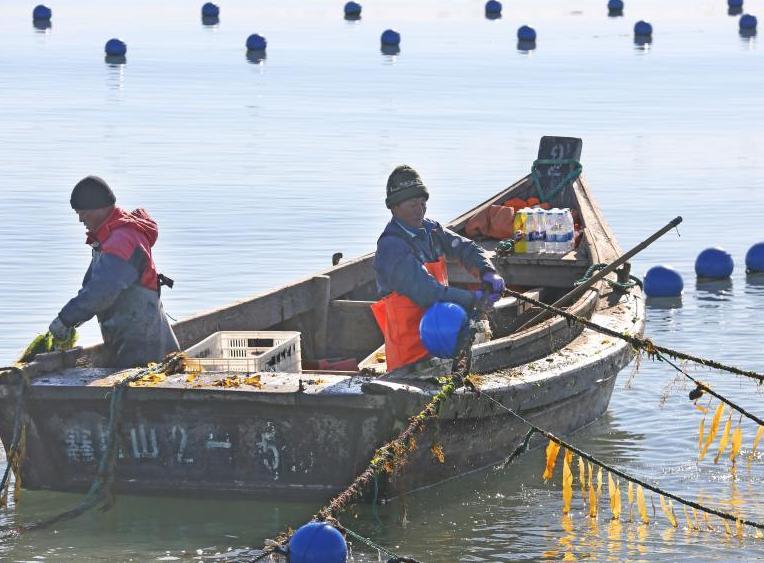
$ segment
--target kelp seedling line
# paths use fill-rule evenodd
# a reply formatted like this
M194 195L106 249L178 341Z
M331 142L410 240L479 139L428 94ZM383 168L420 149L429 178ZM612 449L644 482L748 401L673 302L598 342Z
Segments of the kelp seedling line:
M314 516L314 520L325 521L357 538L368 545L393 557L387 563L404 562L418 563L414 558L400 556L343 527L336 518L336 514L342 511L355 499L361 496L365 490L382 470L391 473L406 462L408 455L416 449L415 435L422 431L426 423L437 415L441 404L452 396L457 389L463 386L466 379L462 374L469 373L472 360L471 347L470 343L474 340L478 325L471 323L469 337L464 342L452 364L452 374L439 378L441 387L426 406L416 415L410 418L408 426L394 438L376 450L365 470L356 477L351 484L338 494ZM251 561L259 561L272 554L284 553L283 545L289 541L289 534L282 533L265 548L263 553ZM469 388L476 391L476 387L469 381ZM487 293L481 304L485 306L487 302Z
M732 514L703 505L667 491L628 474L604 462L531 422L499 401L485 393L479 394L529 427L533 431L541 434L551 441L589 461L599 467L626 480L665 497L676 501L681 504L724 519L741 523L755 528L764 530L764 523L743 519Z
M764 425L764 421L744 408L711 389L707 384L701 382L682 369L675 363L661 354L660 352L656 352L655 356L659 361L663 361L667 363L677 371L682 374L694 383L697 389L710 395L716 398L747 418L755 422L760 426ZM695 399L699 398L702 393L698 393Z
M414 451L416 444L415 436L423 429L427 421L437 415L441 404L446 400L451 397L457 388L457 381L462 379L458 376L451 375L427 405L416 415L409 420L409 425L395 438L376 450L366 469L343 491L336 496L323 508L316 515L316 519L323 520L333 518L336 513L341 511L354 499L362 494L366 486L370 484L376 474L383 470L390 472L404 463L410 452Z
M648 355L668 364L695 384L697 388L711 395L754 422L759 425L764 425L764 420L755 415L726 397L714 391L706 384L701 382L684 370L664 354L674 357L685 359L707 366L745 376L759 378L764 378L762 375L702 358L692 356L681 352L656 345L649 339L644 339L631 335L619 333L558 308L512 290L506 290L510 295L521 299L560 315L571 321L580 323L591 329L604 334L625 340L638 349L644 350Z
M578 323L597 332L626 341L636 349L645 351L650 356L655 356L657 351L670 357L691 361L704 366L757 380L760 383L764 383L764 374L727 365L717 361L696 356L655 344L648 338L643 338L626 333L621 333L595 323L589 320L543 302L511 289L506 289L505 294L529 303L563 317L572 323Z
M314 520L325 521L368 545L393 557L389 561L411 562L416 563L415 559L400 556L341 525L336 519L336 515L343 510L354 500L362 495L366 488L381 471L391 472L405 463L409 454L416 449L416 435L423 430L428 420L436 416L442 403L453 395L462 380L460 375L451 375L443 378L444 382L441 388L419 414L410 418L408 426L396 437L376 450L365 470L356 477L351 484L333 498L314 515ZM260 556L250 561L259 561L272 554L283 553L283 546L278 541L273 545L269 545ZM283 543L287 542L289 538L284 538Z

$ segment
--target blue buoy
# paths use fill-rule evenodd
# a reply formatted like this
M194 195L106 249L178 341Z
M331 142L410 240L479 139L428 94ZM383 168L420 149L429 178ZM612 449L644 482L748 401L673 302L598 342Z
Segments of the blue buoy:
M201 9L201 13L202 17L207 18L215 18L219 17L219 11L220 13L219 7L215 4L211 2L208 2L203 5Z
M712 247L703 250L697 257L695 263L695 267L696 275L701 278L718 279L728 278L732 274L734 267L734 263L730 254L721 248L716 247Z
M644 37L652 36L652 26L647 22L640 20L635 24L634 28L634 32L635 36L639 36Z
M125 56L127 49L126 44L122 41L116 38L112 38L106 42L104 49L107 56L118 57Z
M33 20L47 20L51 19L52 15L52 10L48 7L44 5L37 5L33 10Z
M401 40L400 33L392 29L386 29L381 35L380 41L382 45L393 46L398 46Z
M362 6L358 3L351 0L344 5L344 13L346 17L355 18L360 17L362 10Z
M747 273L755 273L764 272L764 242L760 242L753 245L746 254L745 259Z
M519 41L528 42L535 42L536 38L536 31L532 28L526 25L522 25L517 32L517 37Z
M728 6L731 8L739 8L743 6L743 0L728 0Z
M756 30L757 26L757 18L750 14L745 14L740 17L739 23L739 29L742 31L752 31Z
M623 0L609 0L607 5L610 12L622 12L624 8L624 4Z
M468 317L466 312L460 305L450 302L436 302L427 309L420 322L419 331L421 340L424 346L431 355L440 358L453 358L459 350L460 336L463 330L468 324Z
M288 559L290 563L346 563L348 553L346 541L340 532L335 528L324 522L313 521L300 527L290 538L288 550Z
M267 41L264 37L256 33L249 36L246 41L246 46L248 50L258 51L262 51L266 49L267 45Z
M674 269L669 266L658 265L649 269L644 278L643 283L643 287L645 294L649 297L675 297L680 296L683 290L683 281L681 275Z
M502 4L497 0L488 0L485 5L485 12L487 15L496 16L501 14L502 10Z

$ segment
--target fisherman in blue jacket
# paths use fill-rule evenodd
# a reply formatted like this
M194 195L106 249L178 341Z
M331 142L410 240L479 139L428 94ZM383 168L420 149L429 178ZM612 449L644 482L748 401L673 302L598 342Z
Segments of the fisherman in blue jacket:
M429 194L418 173L410 166L402 165L395 168L388 179L386 203L393 216L378 240L374 264L380 300L371 307L384 335L387 369L397 377L416 372L422 363L430 358L419 337L419 323L426 309L437 301L447 301L459 304L469 313L481 300L483 290L472 291L448 286L446 258L454 258L489 289L489 302L497 301L505 287L504 280L495 270L486 251L472 241L457 234L425 216Z
M157 223L142 208L128 213L116 205L116 199L111 189L100 177L88 176L79 182L72 191L70 203L87 230L87 244L92 247L92 259L78 294L67 303L50 325L49 330L57 340L67 340L74 328L96 316L101 329L106 355L104 365L121 368L137 367L162 360L166 354L179 350L178 342L165 315L160 298L160 285L167 279L157 273L151 250L158 237Z

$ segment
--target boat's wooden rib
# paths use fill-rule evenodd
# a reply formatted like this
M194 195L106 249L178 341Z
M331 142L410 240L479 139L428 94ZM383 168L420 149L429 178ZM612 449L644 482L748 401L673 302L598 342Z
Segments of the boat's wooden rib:
M372 387L364 376L325 372L262 373L260 389L246 384L232 389L214 386L221 374L202 374L192 386L181 373L153 386L130 388L125 398L117 487L123 491L200 492L279 496L315 493L326 496L342 488L367 462L374 449L395 434L428 401L435 389L378 379ZM496 311L497 338L473 347L473 368L481 374L483 392L555 432L569 433L599 417L606 409L618 371L629 362L631 351L625 342L608 339L558 317L512 332L533 314L527 305L508 299ZM383 343L369 308L376 296L371 254L338 264L318 274L240 302L189 318L173 327L184 348L219 330L300 330L304 361L333 356L364 358ZM28 449L23 482L29 488L84 490L94 476L97 462L103 450L110 384L123 375L99 366L100 346L41 355L23 369L32 381L27 401L29 416ZM478 469L502 459L523 436L525 429L490 402L460 389L418 441L425 445L415 452L397 486L422 487ZM582 177L554 203L578 209L585 230L579 248L563 257L528 255L493 259L510 283L540 300L551 301L564 294L591 264L612 261L621 251ZM641 333L645 317L639 290L622 294L600 281L570 305L568 310L619 332ZM12 429L17 385L13 375L0 376L0 436L7 445ZM460 231L474 213L512 197L524 197L532 193L528 176L450 222L449 227ZM437 439L447 453L444 464L433 463L428 445ZM475 282L454 266L450 277L455 284ZM496 243L483 242L490 251Z

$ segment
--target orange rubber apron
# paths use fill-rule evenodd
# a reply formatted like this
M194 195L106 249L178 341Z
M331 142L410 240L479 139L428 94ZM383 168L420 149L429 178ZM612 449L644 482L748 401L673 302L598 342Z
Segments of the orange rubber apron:
M404 295L394 292L370 306L385 339L385 349L387 368L388 372L398 368L421 360L429 356L420 339L419 328L420 322L425 310ZM426 270L440 284L447 286L448 280L445 256L441 256L436 262L423 263Z

